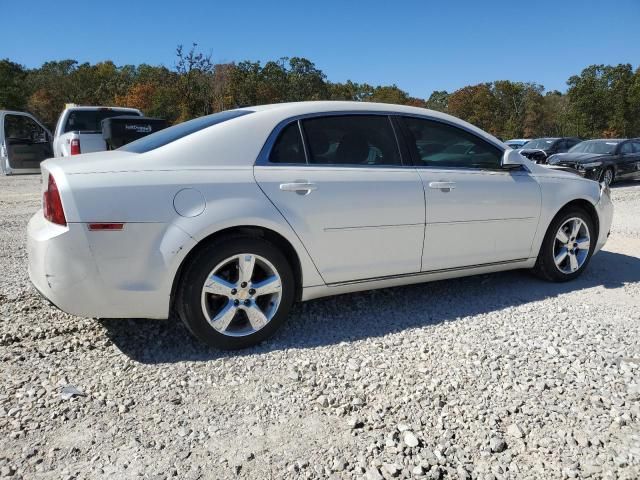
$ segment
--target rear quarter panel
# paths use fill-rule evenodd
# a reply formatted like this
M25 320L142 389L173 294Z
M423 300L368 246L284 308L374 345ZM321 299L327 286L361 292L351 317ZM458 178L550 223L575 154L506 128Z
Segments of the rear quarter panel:
M323 284L314 265L297 236L255 183L252 166L242 167L212 167L208 169L126 172L56 175L68 222L91 223L126 223L122 232L87 232L87 238L103 280L107 286L120 290L155 291L163 301L168 298L174 278L181 264L191 250L210 235L227 228L239 226L256 226L273 230L288 240L297 252L301 263L304 286ZM186 188L199 192L203 209L197 204L186 217L177 213L174 203L177 194Z

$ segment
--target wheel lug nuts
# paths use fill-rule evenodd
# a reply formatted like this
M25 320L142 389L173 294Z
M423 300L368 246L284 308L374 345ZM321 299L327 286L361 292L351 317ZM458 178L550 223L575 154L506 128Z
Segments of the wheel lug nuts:
M246 299L245 301L244 299L244 304L245 306L249 306L251 303L252 302L248 299Z
M242 282L241 284L241 288L246 288L247 284L247 282Z
M237 299L234 300L234 305L237 306L239 305L240 301Z
M252 288L252 289L249 290L249 294L252 295L254 295L256 292L256 290Z
M231 294L234 295L237 293L237 289L236 288L232 288L234 289L231 289Z

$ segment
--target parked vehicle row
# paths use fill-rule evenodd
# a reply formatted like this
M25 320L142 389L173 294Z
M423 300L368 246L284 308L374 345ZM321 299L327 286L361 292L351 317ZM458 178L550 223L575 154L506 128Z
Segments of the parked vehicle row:
M54 135L38 120L26 112L0 111L0 173L8 174L21 173L39 173L41 161L53 157L66 157L83 153L97 152L119 147L131 141L167 127L167 123L163 120L143 117L142 112L136 109L115 107L97 107L68 105L58 119Z
M594 180L603 182L608 185L617 180L640 178L640 139L597 139L582 141L566 153L559 153L549 157L548 163L552 165L572 168L585 177Z
M614 180L640 178L640 139L603 139L583 140L573 137L563 137L561 138L546 138L532 139L519 148L519 152L524 156L539 164L545 164L575 172L587 178L610 185ZM505 144L517 145L517 140L508 140Z
M242 348L260 342L278 330L293 303L330 295L526 267L549 281L566 281L578 277L608 238L613 209L608 188L567 172L535 164L487 133L452 116L415 107L358 102L305 102L242 108L199 118L157 132L114 151L79 156L77 161L59 158L42 163L44 209L33 216L28 227L29 276L38 290L59 308L79 316L117 318L165 318L175 310L196 338L220 348Z

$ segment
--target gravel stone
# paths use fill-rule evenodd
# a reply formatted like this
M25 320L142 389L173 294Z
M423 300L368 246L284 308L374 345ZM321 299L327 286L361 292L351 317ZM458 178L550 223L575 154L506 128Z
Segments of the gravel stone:
M31 215L40 208L40 176L0 177L0 350L2 385L0 389L0 477L23 479L165 479L336 478L377 480L410 478L484 480L556 478L640 479L640 214L640 183L613 185L615 216L608 243L578 280L560 284L542 282L524 272L508 272L338 296L295 305L283 330L259 346L240 352L220 352L195 342L178 320L83 319L60 312L42 299L28 281L24 230ZM71 384L84 394L62 400L61 391Z
M420 444L418 439L412 431L408 430L404 432L403 436L403 440L406 445L411 448L416 447Z

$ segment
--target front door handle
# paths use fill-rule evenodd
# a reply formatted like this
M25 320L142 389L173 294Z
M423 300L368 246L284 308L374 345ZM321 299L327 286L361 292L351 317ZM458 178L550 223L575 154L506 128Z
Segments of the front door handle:
M456 184L455 182L447 181L435 181L429 183L429 187L433 189L439 189L439 190L447 192L453 189L455 189Z
M304 181L298 182L286 183L280 184L280 190L290 192L294 192L300 195L307 195L318 188L316 184Z

